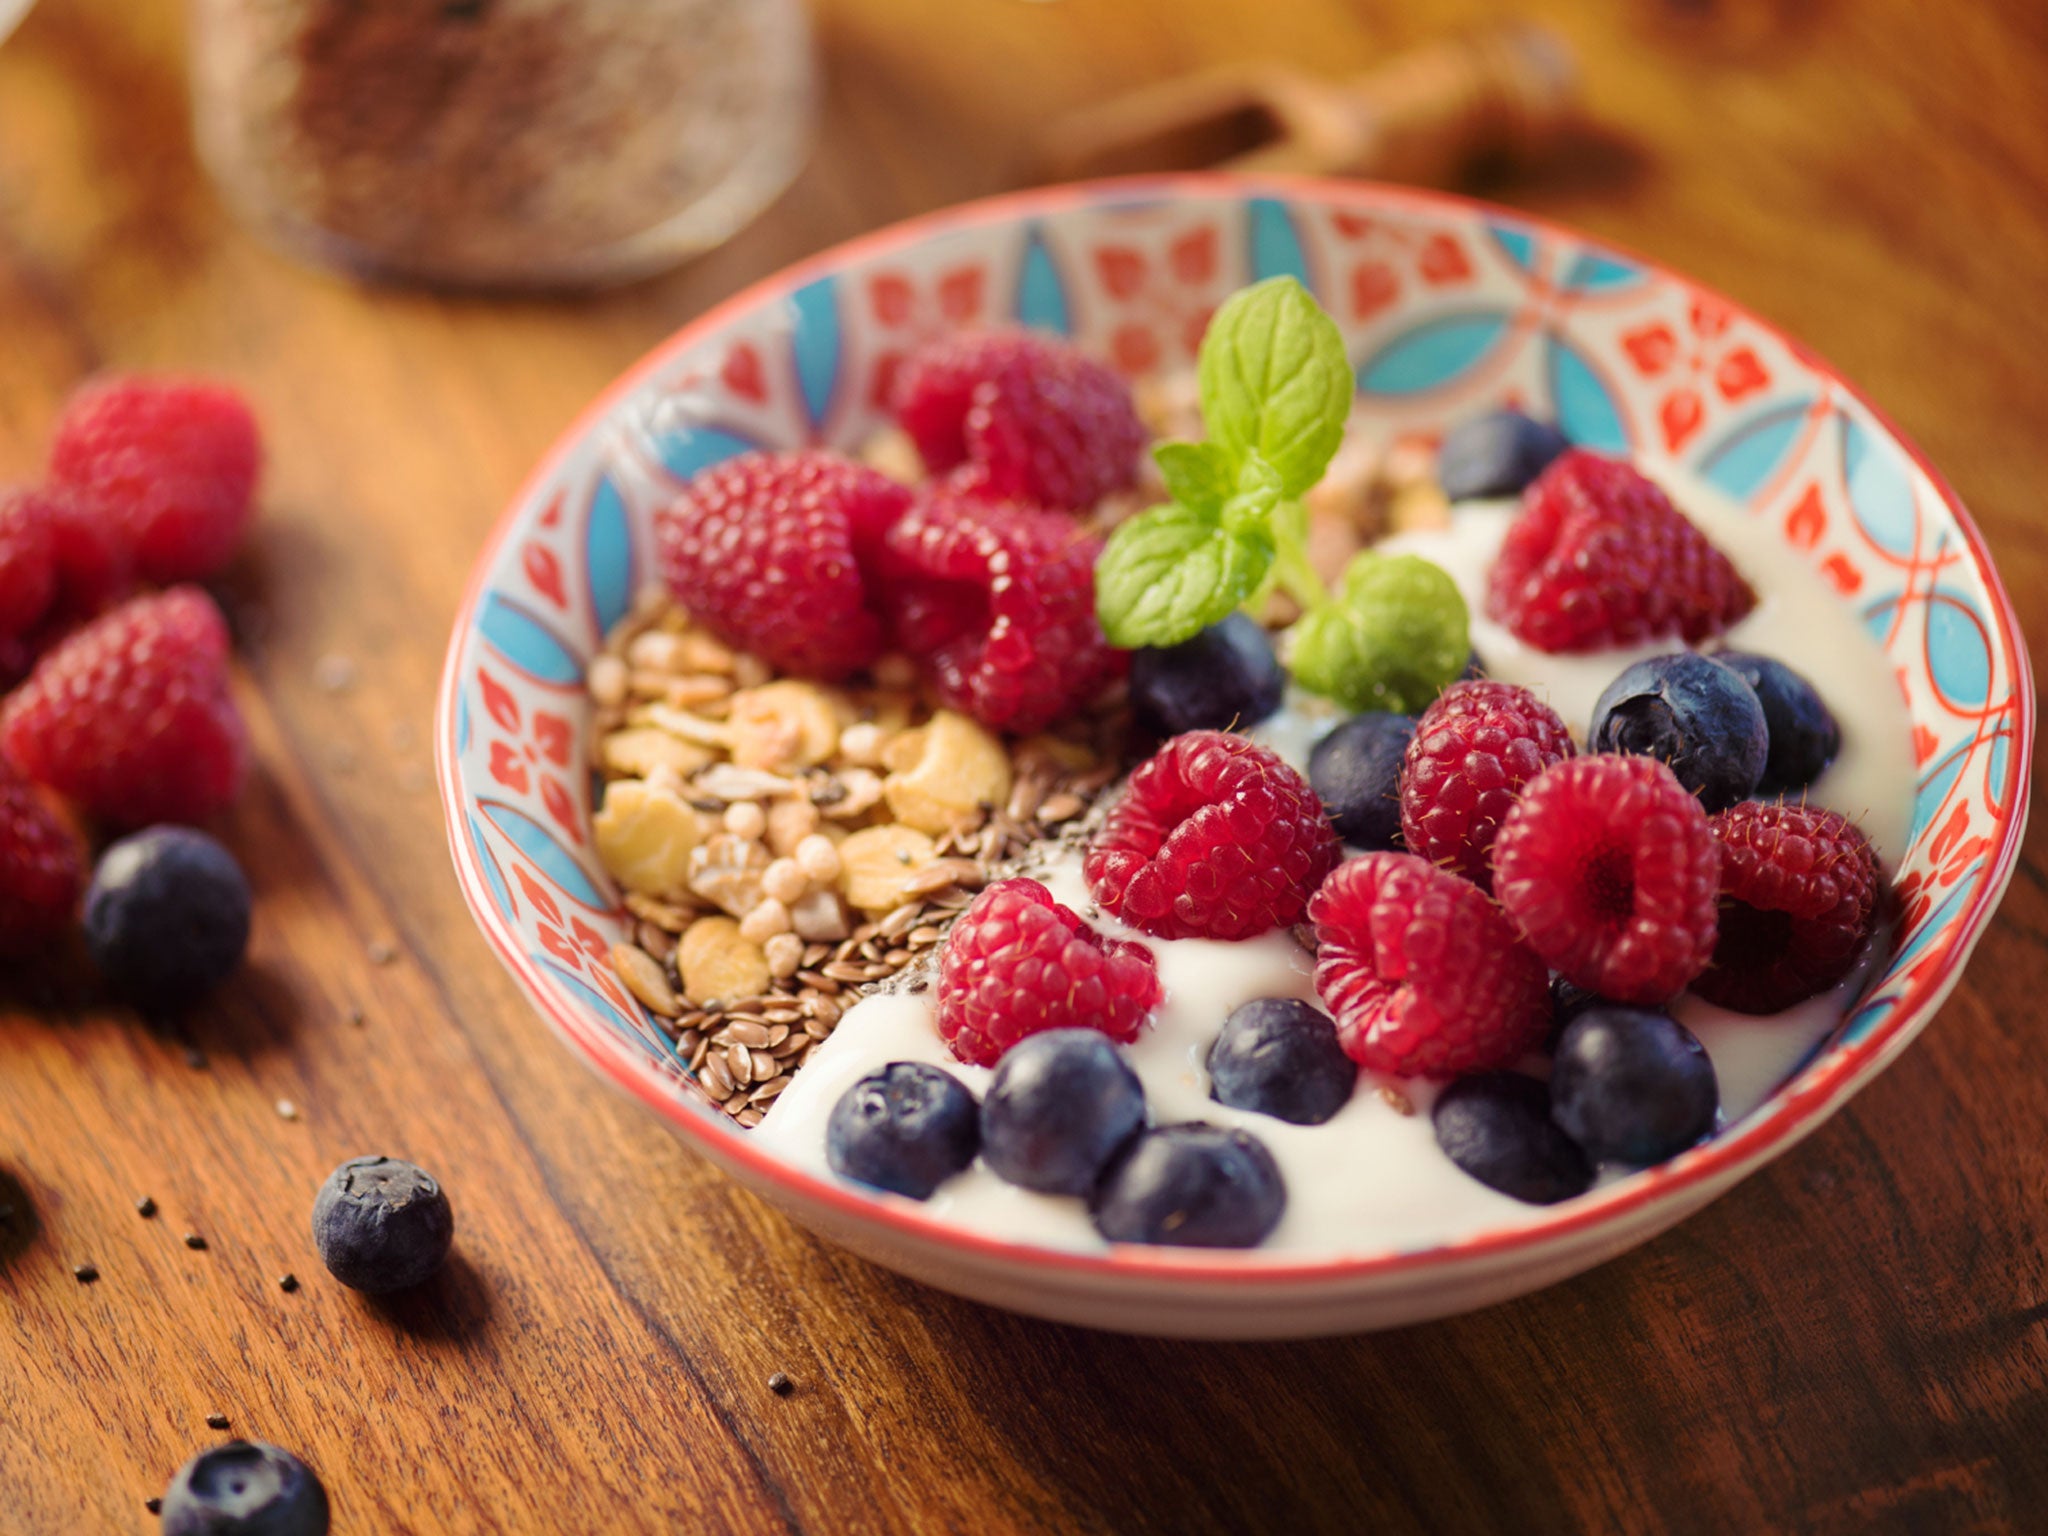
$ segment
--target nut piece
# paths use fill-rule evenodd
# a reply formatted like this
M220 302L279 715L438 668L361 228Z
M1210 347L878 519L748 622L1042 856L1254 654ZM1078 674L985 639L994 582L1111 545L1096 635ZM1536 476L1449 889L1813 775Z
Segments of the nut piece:
M615 969L629 991L655 1014L673 1018L681 1012L681 1006L668 982L661 965L643 950L631 944L617 943L612 946L611 955Z
M762 947L772 978L785 980L794 975L801 965L806 941L792 933L780 933L770 937Z
M901 823L934 835L979 820L985 808L1003 805L1013 783L1010 758L1002 743L979 724L957 712L942 710L923 729L908 732L890 743L886 754L895 766L897 744L919 737L917 755L884 780L884 794L893 813Z
M872 771L862 768L851 768L836 776L841 793L838 797L823 806L824 814L835 820L853 821L863 816L882 800L883 780Z
M881 751L888 739L888 735L881 725L871 719L848 726L841 734L839 748L841 757L850 765L873 766L879 763ZM620 688L623 694L623 677Z
M836 942L847 938L851 930L843 905L835 890L818 890L805 896L791 908L791 920L796 936L807 942Z
M831 698L815 684L787 678L733 694L729 714L733 760L742 766L785 771L813 766L828 760L838 745L840 715Z
M636 778L645 778L658 767L665 767L684 777L710 764L714 755L701 745L683 740L661 729L650 727L622 729L605 737L600 746L601 765L611 772Z
M767 851L758 843L722 832L712 835L689 855L687 883L690 891L738 919L752 911L762 900L761 876L768 863Z
M793 856L798 867L809 880L821 884L834 883L840 874L842 863L837 846L830 837L814 834L801 840L796 846Z
M780 900L770 896L765 898L740 920L740 932L743 937L756 944L765 944L770 938L789 931L791 921L789 908Z
M659 898L680 891L687 880L704 831L700 815L680 798L636 779L623 779L607 784L602 805L592 824L596 851L605 869L627 889Z
M919 831L896 823L857 830L838 848L842 863L840 887L850 904L872 915L884 914L911 899L905 885L933 863L937 855L932 840Z
M772 977L762 948L742 937L736 920L726 917L708 917L695 922L681 937L676 959L686 996L699 1007L714 1001L754 996L765 991Z
M619 706L627 698L628 670L625 663L615 655L601 654L592 660L586 672L586 686L594 701L601 706Z
M766 823L766 836L769 848L778 857L791 856L800 842L816 831L820 820L818 809L807 797L793 796L774 800L768 807Z

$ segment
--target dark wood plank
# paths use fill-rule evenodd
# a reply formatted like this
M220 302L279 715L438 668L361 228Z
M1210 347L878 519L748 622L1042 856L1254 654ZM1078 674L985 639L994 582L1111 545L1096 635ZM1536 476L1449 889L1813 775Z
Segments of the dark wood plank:
M686 1155L655 1124L569 1067L476 939L447 872L425 740L446 624L481 534L530 464L595 389L677 323L783 261L904 214L1013 185L1034 122L1055 108L1202 62L1264 52L1333 70L1356 68L1482 6L1131 0L1121 6L826 0L820 26L832 75L818 155L771 215L711 257L664 279L578 301L491 301L359 288L279 259L230 223L192 160L183 124L179 8L167 0L46 0L0 59L0 474L30 474L58 400L93 366L180 366L226 373L261 401L272 449L264 528L229 585L253 632L243 684L264 773L227 829L261 892L255 965L194 1027L207 1067L63 981L53 1001L16 985L0 1017L0 1168L25 1216L0 1249L0 1529L150 1530L143 1506L220 1412L316 1462L346 1530L1127 1531L1558 1529L1657 1531L2033 1530L2048 1499L2048 1094L2034 1021L2048 966L2048 833L2041 833L1968 978L1923 1043L1808 1145L1671 1235L1573 1284L1471 1317L1373 1338L1260 1347L1174 1345L1047 1326L934 1294L823 1246ZM1570 160L1498 191L1685 268L1785 324L1866 384L1978 509L2031 632L2048 631L2048 540L2043 537L2048 151L2038 100L2048 28L2030 0L1967 7L1720 0L1622 7L1573 0L1550 8L1581 49L1600 123ZM441 1171L458 1205L460 1263L423 1297L371 1306L323 1279L304 1230L313 1187L340 1157L375 1146ZM320 687L321 659L353 660L352 688Z

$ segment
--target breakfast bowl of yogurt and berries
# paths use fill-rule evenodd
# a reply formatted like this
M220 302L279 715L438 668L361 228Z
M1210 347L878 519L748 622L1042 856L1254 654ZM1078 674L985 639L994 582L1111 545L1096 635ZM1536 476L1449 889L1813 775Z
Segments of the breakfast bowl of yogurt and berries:
M2010 875L2025 820L2034 697L2011 606L1957 497L1860 394L1794 341L1682 277L1505 209L1369 185L1191 176L1084 185L1004 197L899 225L797 265L689 324L607 392L555 447L491 536L458 617L441 690L436 756L459 883L488 941L571 1053L789 1216L875 1261L966 1296L1067 1322L1198 1338L1298 1337L1395 1325L1479 1307L1565 1278L1655 1236L1800 1141L1905 1049L1955 984Z

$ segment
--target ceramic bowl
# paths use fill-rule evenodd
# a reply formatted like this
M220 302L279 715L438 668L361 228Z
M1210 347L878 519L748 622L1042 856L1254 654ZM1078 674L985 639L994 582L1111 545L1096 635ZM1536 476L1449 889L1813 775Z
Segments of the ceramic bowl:
M1390 1326L1471 1309L1552 1283L1630 1248L1685 1217L1812 1132L1906 1048L1954 986L2011 873L2023 833L2035 712L2026 654L1984 542L1952 490L1863 396L1799 343L1689 280L1579 235L1496 207L1366 184L1189 176L1082 185L1006 196L907 222L841 246L761 282L683 328L604 393L560 440L500 520L477 564L457 617L439 697L436 763L460 886L486 939L569 1051L736 1178L803 1224L877 1262L953 1292L1044 1317L1131 1331L1222 1338L1317 1335ZM1237 286L1277 272L1300 276L1340 321L1363 393L1389 432L1437 426L1506 401L1554 414L1577 442L1692 472L1744 504L1867 621L1908 698L1918 779L1910 845L1899 869L1896 952L1861 1004L1767 1104L1684 1156L1514 1225L1415 1251L1375 1248L1367 1232L1332 1257L1133 1248L1093 1256L988 1240L947 1227L916 1205L789 1167L699 1098L666 1038L613 978L606 953L623 928L614 890L591 852L584 664L653 570L648 521L667 484L748 447L859 443L881 423L893 369L919 343L952 329L1016 321L1062 333L1131 374L1187 366L1211 309Z

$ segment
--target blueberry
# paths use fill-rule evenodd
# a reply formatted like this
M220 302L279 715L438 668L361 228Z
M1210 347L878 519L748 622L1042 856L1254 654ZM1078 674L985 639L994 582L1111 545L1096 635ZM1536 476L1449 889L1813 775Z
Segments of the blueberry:
M1682 652L1638 661L1615 678L1597 700L1589 737L1589 750L1654 756L1667 763L1708 812L1714 814L1753 794L1764 769L1768 747L1764 713L1756 695L1738 673L1705 656Z
M161 1530L164 1536L325 1536L331 1527L327 1494L314 1472L290 1452L271 1445L235 1440L203 1451L180 1468L162 1499Z
M1175 646L1137 649L1130 658L1129 693L1135 719L1142 729L1162 739L1197 729L1244 729L1270 716L1281 704L1285 678L1265 629L1240 611Z
M1458 1167L1488 1187L1531 1204L1553 1204L1584 1192L1592 1183L1595 1168L1584 1152L1552 1119L1549 1092L1543 1083L1518 1073L1495 1071L1460 1078L1441 1093L1433 1110L1433 1125L1439 1146Z
M1230 1013L1208 1055L1212 1099L1229 1107L1266 1114L1297 1125L1319 1125L1332 1118L1350 1099L1359 1069L1341 1048L1334 1023L1327 1015L1302 1000L1268 997L1248 1002Z
M1398 783L1402 760L1416 729L1415 716L1374 711L1356 715L1334 728L1317 743L1309 757L1309 781L1343 842L1366 851L1402 848Z
M377 1295L406 1289L424 1282L442 1266L454 1237L452 1208L444 1189L431 1175L409 1162L384 1156L362 1156L343 1162L327 1179L316 1198L311 1219L315 1245L325 1265L343 1285Z
M1811 682L1775 658L1733 651L1719 653L1713 658L1742 677L1757 696L1765 718L1769 750L1757 793L1771 797L1808 786L1834 760L1841 742L1840 727Z
M1544 1046L1546 1052L1554 1051L1563 1031L1576 1016L1590 1006L1605 1001L1592 991L1568 980L1561 975L1552 976L1550 988L1551 1010L1551 1023Z
M141 1007L174 1009L198 1000L240 965L249 938L251 895L245 876L231 854L214 838L186 827L156 826L113 842L100 858L84 906L83 931L91 958L110 988L119 998Z
M1092 1190L1105 1164L1145 1123L1143 1086L1108 1038L1092 1028L1051 1030L1025 1038L1002 1056L982 1105L981 1152L990 1168L1008 1182L1045 1193L1084 1195Z
M903 1061L889 1064L861 1078L840 1096L828 1120L826 1134L828 1163L836 1173L871 1186L921 1200L928 1198L945 1180L971 1165L980 1142L978 1109L972 1094L948 1072L923 1063Z
M1567 1025L1556 1052L1550 1088L1553 1120L1591 1156L1639 1166L1660 1162L1695 1144L1712 1130L1720 1101L1713 1065L1696 1037L1664 1013L1602 1002L1584 1009Z
M1095 1193L1092 1209L1096 1229L1109 1241L1188 1246L1246 1248L1258 1245L1280 1221L1287 1199L1279 1169L1263 1144L1247 1133L1192 1121L1143 1132L1108 1169Z
M1452 501L1484 497L1517 495L1571 444L1557 428L1512 410L1500 410L1462 422L1446 435L1439 451L1438 478L1445 496Z

